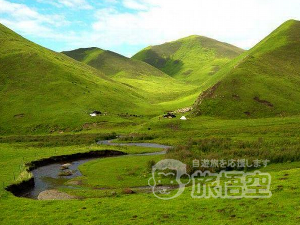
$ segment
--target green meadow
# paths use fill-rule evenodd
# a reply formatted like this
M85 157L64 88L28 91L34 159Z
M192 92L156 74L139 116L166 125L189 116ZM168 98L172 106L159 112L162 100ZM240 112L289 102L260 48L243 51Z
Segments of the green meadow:
M60 53L52 51L27 40L6 27L0 24L0 213L0 224L195 224L300 224L300 91L300 60L299 49L300 21L290 20L282 25L250 50L246 51L223 42L200 36L192 36L155 46L149 46L129 58L110 51L92 47L77 49ZM256 160L269 160L268 165L241 169L236 167L230 169L248 172L259 170L270 174L272 179L270 188L272 198L204 198L198 199L192 198L193 185L189 182L180 196L170 200L161 200L154 196L148 182L152 175L152 167L162 159L175 159L185 163L188 176L205 167L193 167L193 160L245 159L252 163ZM52 157L106 150L122 151L125 156L95 158L78 166L81 175L64 181L56 190L74 198L67 199L39 200L16 196L6 190L8 186L25 182L35 175L28 170L31 162ZM171 178L161 176L160 188L171 186L171 195L178 191ZM169 145L170 149L133 146L128 144L150 143ZM122 145L100 144L96 142L114 139L113 143ZM174 114L175 118L165 118L167 112ZM95 111L101 111L95 118L89 115ZM222 168L208 168L212 172L219 172ZM186 116L187 120L180 120L181 116Z
M71 189L59 189L78 198L74 200L63 200L41 201L24 198L18 198L1 188L1 224L36 224L41 222L45 224L80 224L84 223L97 224L115 224L119 223L154 224L164 223L169 224L185 223L196 224L200 223L213 224L217 222L224 224L251 224L255 223L268 224L272 223L279 224L285 223L290 224L298 224L300 219L299 190L299 174L300 166L299 161L271 162L266 168L259 168L263 172L269 172L272 177L271 191L273 196L268 199L192 199L191 194L192 188L188 185L182 195L175 199L167 201L157 199L151 191L138 188L148 185L148 180L151 176L150 163L173 156L172 151L165 155L143 156L127 156L112 158L96 159L80 166L83 177L73 179L67 182L72 184L77 188ZM42 145L43 141L37 138L16 143L0 143L1 153L1 181L3 186L17 182L24 168L23 163L50 156L105 149L113 149L129 153L138 153L159 150L157 149L123 146L112 146L94 145L93 138L79 142L78 146L68 142L63 146L56 146L57 140L47 138L46 146ZM248 131L248 125L242 125L233 121L224 121L223 127L217 126L211 128L219 135L212 135L219 138L229 136L232 130L244 128L238 139L250 142L256 139L252 134L261 134L265 132L264 125L270 126L270 130L274 130L273 134L265 134L264 139L278 141L285 138L289 140L293 131L298 130L295 124L298 118L292 118L288 126L281 119L276 122L252 121L252 127ZM159 138L150 140L152 142L173 143L177 133L172 137L167 137L163 140ZM294 133L293 139L295 139L294 147L299 150L299 133ZM177 139L185 132L183 128L179 128ZM293 147L288 143L277 146L283 148ZM133 140L147 139L145 135ZM203 130L206 125L199 125ZM74 140L80 137L73 136Z

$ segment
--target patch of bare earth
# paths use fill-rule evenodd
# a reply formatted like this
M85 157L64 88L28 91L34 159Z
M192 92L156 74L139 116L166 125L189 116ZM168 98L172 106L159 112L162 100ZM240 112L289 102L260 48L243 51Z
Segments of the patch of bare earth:
M14 118L22 118L26 115L22 113L23 114L20 114L14 115Z
M219 86L221 82L216 83L214 86L213 86L202 93L196 102L198 105L202 105L201 104L204 99L210 98L214 98L213 97L215 93L215 92Z
M274 105L270 102L266 100L262 100L258 97L254 97L254 100L265 105L269 107L273 107Z

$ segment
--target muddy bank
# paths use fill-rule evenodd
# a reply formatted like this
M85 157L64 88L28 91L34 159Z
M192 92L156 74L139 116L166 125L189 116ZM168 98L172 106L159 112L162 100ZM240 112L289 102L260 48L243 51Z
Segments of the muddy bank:
M29 171L31 171L39 167L44 166L55 163L70 161L93 158L108 157L124 155L128 154L120 151L110 150L100 150L98 151L93 151L82 153L77 153L69 155L52 156L52 157L44 159L42 159L28 163L26 165L29 169Z
M12 185L6 187L6 190L10 192L16 196L19 196L23 195L21 194L29 191L33 188L35 184L34 182L34 178L33 177L28 180L25 180L20 183L16 184L12 184Z
M38 174L34 171L40 168L45 168L44 172L52 173L56 170L53 171L52 164L56 168L60 168L60 163L80 161L80 164L92 159L108 157L127 155L128 154L120 151L110 150L104 150L94 151L96 150L88 152L71 154L72 155L66 155L54 156L47 158L37 160L26 164L27 171L33 173L33 177L29 180L25 180L17 184L13 184L6 187L6 190L9 191L18 197L22 197L37 198L39 189L34 190L36 185L37 187L41 183L40 178L35 175ZM81 175L80 173L74 173L70 178ZM31 192L32 189L35 192ZM41 188L45 188L44 186Z

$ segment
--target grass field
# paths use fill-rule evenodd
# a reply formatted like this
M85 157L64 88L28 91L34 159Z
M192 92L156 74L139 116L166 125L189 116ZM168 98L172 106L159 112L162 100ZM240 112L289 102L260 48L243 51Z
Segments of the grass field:
M224 120L206 117L188 117L188 121L181 121L177 119L169 119L159 120L155 118L141 126L136 126L133 133L124 128L120 134L125 135L120 141L152 142L168 144L175 146L189 146L190 140L195 140L195 145L189 152L206 158L209 153L204 151L204 155L199 154L200 145L203 151L207 145L213 152L225 146L219 140L227 140L227 144L237 150L244 145L236 146L236 141L245 144L246 148L255 155L257 147L256 143L260 140L261 146L268 153L278 150L288 159L282 163L271 161L269 165L261 170L270 173L272 177L271 189L273 196L269 199L191 199L191 187L187 187L183 194L175 199L167 201L159 200L149 191L135 189L134 187L147 186L150 177L149 162L153 160L156 162L163 158L177 158L189 164L193 157L183 157L187 151L181 151L181 155L175 154L171 151L165 156L129 156L94 160L82 165L80 169L84 177L73 179L79 182L76 189L59 189L77 197L81 200L66 200L40 201L15 197L3 188L9 184L16 182L23 170L22 163L54 155L69 154L97 149L114 149L130 153L137 153L151 151L157 151L157 149L134 147L98 146L94 144L96 139L107 138L115 134L98 134L91 132L84 134L64 134L49 136L23 137L3 137L0 145L1 163L2 170L0 171L2 184L0 205L1 213L0 218L3 224L37 224L42 220L44 224L80 224L84 223L97 224L115 224L119 223L128 224L156 224L160 223L171 224L185 223L194 224L204 223L209 224L221 223L244 224L258 223L263 224L298 224L300 216L299 181L300 166L299 161L289 163L290 152L296 149L295 153L299 153L299 117L242 120ZM199 141L214 138L211 144ZM59 140L66 140L64 147Z
M60 53L54 52L28 41L4 26L0 25L0 180L0 224L61 224L65 225L86 224L280 224L300 224L300 155L299 76L299 21L287 21L252 49L246 52L234 46L201 36L191 36L180 40L146 48L130 59L112 52L96 48L89 48ZM257 170L270 173L272 197L264 199L224 199L220 198L196 199L191 198L192 187L190 182L181 196L167 201L155 197L148 186L152 165L163 159L176 159L185 164L189 175L196 171L192 160L246 159L251 163L257 160L269 160L267 167L241 169L236 167L230 168L246 172ZM125 156L94 159L79 166L82 175L69 180L59 190L75 197L77 199L44 201L17 197L6 190L7 186L19 183L34 176L25 168L27 163L56 156L87 152L94 150L115 150L130 154ZM143 153L155 153L164 149L128 146L97 145L97 141L117 138L116 143L147 142L174 146L164 154L135 155ZM195 107L191 112L177 113L175 118L169 119L161 117L164 113L191 106ZM161 175L162 188L174 181ZM103 112L100 116L92 117L88 114L95 110ZM208 168L213 172L219 172L221 168ZM186 116L188 120L180 120L180 116ZM176 193L177 189L172 189L170 193ZM188 180L186 175L183 181Z
M202 223L211 224L219 223L246 224L258 223L263 224L298 224L300 219L299 190L299 177L300 163L273 164L262 170L272 173L272 183L271 188L273 195L271 199L195 199L191 198L191 187L187 188L181 196L173 200L167 201L159 200L150 193L124 194L123 189L127 187L146 185L148 180L140 177L142 171L148 171L146 161L153 158L157 160L162 156L138 156L138 158L123 157L114 162L112 158L96 160L82 166L82 170L90 186L98 187L99 184L108 187L120 187L112 195L110 191L91 189L84 189L84 192L78 191L78 195L89 198L79 200L51 201L39 201L22 198L16 198L1 188L0 213L1 224L40 224L42 220L44 224L81 224L85 223L96 224L116 224L121 222L125 224L154 224L158 223L173 224L183 223L196 224ZM18 173L23 154L26 161L54 155L56 151L62 154L87 150L87 146L51 147L40 148L26 147L22 144L1 144L1 182L9 183L13 182L12 172ZM114 178L117 174L125 175L121 182ZM94 172L105 169L105 174ZM137 149L129 152L138 152ZM116 167L111 167L112 162ZM112 177L107 177L109 173ZM135 172L130 173L131 169Z

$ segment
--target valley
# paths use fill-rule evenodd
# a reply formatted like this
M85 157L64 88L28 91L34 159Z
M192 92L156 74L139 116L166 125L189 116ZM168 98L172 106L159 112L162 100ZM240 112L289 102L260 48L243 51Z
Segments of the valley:
M203 36L193 35L159 45L146 47L131 57L126 57L117 53L96 47L81 48L62 52L55 52L30 41L0 23L0 167L0 224L217 224L300 224L300 90L300 21L288 20L252 48L247 50ZM268 198L233 198L192 198L191 193L195 192L191 179L196 170L209 171L214 174L222 171L255 172L269 173L272 178L270 189L272 196ZM150 184L155 167L161 161L170 159L179 161L186 166L185 177L181 177L179 186L169 177L160 174L158 183ZM253 165L259 159L261 164L256 167L203 167L203 160L232 160L236 162L242 158ZM35 180L37 187L31 186L30 198L9 191L9 187ZM184 192L176 198L167 200L159 199L166 192L173 196L179 189L184 184ZM57 193L46 200L37 200L42 190ZM157 184L159 193L157 198L152 192ZM199 160L199 165L195 167L195 160ZM83 157L74 159L78 154ZM263 159L268 165L263 166Z

